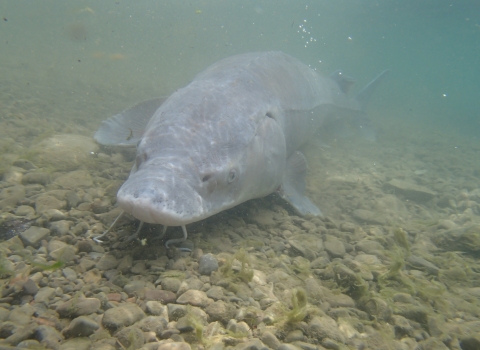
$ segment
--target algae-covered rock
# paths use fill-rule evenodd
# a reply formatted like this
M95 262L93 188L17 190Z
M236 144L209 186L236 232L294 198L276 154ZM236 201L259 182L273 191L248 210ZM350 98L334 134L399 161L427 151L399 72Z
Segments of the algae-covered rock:
M37 144L34 144L28 153L20 158L28 158L39 167L49 167L58 170L74 170L84 163L98 151L98 146L92 138L80 135L66 134L58 134L43 140Z

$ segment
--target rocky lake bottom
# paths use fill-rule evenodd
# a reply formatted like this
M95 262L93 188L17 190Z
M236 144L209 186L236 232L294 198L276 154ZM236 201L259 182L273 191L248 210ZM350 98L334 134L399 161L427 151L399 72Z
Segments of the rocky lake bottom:
M92 239L106 230L121 212L115 205L115 193L129 174L134 154L132 149L99 148L92 139L96 123L39 119L35 110L47 108L41 100L19 105L3 90L0 171L0 349L205 349L480 349L480 147L478 141L440 133L412 132L413 125L384 124L376 143L354 138L310 142L304 151L309 163L307 195L324 211L324 217L299 217L276 195L253 200L188 227L190 252L164 247L165 239L182 236L180 228L169 228L164 239L160 226L146 225L135 240L128 241L139 225L133 217L124 216L100 244Z

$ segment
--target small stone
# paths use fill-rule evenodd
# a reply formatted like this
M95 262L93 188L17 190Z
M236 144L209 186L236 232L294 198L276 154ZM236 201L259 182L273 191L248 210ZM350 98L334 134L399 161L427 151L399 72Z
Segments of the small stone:
M118 264L118 261L113 255L106 253L101 258L96 264L96 266L99 270L104 271L110 270L116 268Z
M168 322L164 317L158 316L147 316L141 320L136 323L135 326L145 332L153 332L158 336L160 337L161 333L167 328Z
M21 185L17 185L9 187L8 187L1 190L0 195L0 210L2 210L8 207L15 207L19 201L25 198L26 193L25 190L25 186Z
M366 312L371 316L378 320L388 322L392 315L392 311L387 302L379 297L375 297L370 299L364 304L363 309Z
M60 342L64 340L64 336L53 327L44 325L41 325L36 328L35 334L38 341L39 340L41 344L45 345L51 348L56 349L60 346Z
M325 251L326 250L332 258L341 258L346 254L346 250L344 244L339 240L334 238L331 238L324 242Z
M168 304L167 305L168 313L168 317L170 321L176 321L187 314L187 307L183 305L173 304L174 303L170 303Z
M72 171L56 178L54 182L58 185L66 189L70 188L91 187L93 183L92 179L89 173L85 170L75 170L77 171Z
M146 266L144 262L138 262L130 269L131 273L141 275L146 273Z
M214 300L219 300L223 298L224 296L223 288L219 286L212 286L206 293L207 297L208 297Z
M156 316L167 314L165 306L160 303L160 302L151 300L146 302L146 309L149 314Z
M226 325L229 319L233 318L235 312L235 308L230 304L228 304L221 300L219 300L212 303L205 308L205 312L209 315L209 321L212 322L218 321Z
M201 275L205 275L209 276L212 272L217 271L219 267L218 262L216 258L213 254L209 253L204 255L199 259L199 272Z
M62 331L63 335L67 338L76 337L88 337L96 331L100 327L95 321L90 318L86 316L79 316L71 321L70 325Z
M126 303L114 308L112 308L105 311L102 321L103 326L113 332L114 332L121 328L129 326L142 319L146 316L142 309L138 305L131 303Z
M342 343L346 342L344 337L338 328L335 320L327 316L318 316L312 318L308 325L308 335L315 339L321 340L325 338L329 338L337 341Z
M148 289L148 287L145 291L145 300L161 301L164 304L169 304L175 302L176 298L176 296L173 292L164 290L154 289Z
M177 293L180 288L181 283L182 283L180 279L173 277L166 277L161 280L161 285L163 290L170 291L174 293Z
M375 254L376 252L383 251L384 249L382 245L379 242L371 240L362 240L355 245L355 250L357 251L361 251L367 254Z
M127 294L132 295L139 292L143 289L144 289L148 282L144 280L133 280L126 284L123 289Z
M138 328L134 326L126 327L120 330L115 336L120 344L122 345L124 349L140 349L144 345L145 341L144 333Z
M64 236L68 233L70 228L73 224L73 222L65 220L62 220L50 223L49 227L51 231L54 235L60 236Z
M38 214L42 214L46 211L50 209L64 209L66 206L66 201L60 200L55 197L51 195L45 194L38 196L35 202L35 207L36 211Z
M370 224L381 225L385 225L386 221L382 216L377 213L367 210L361 209L357 209L353 211L353 217L359 221L365 223Z
M72 261L75 257L76 252L76 248L74 246L70 245L65 245L65 246L54 250L49 253L49 255L52 259L66 263Z
M50 287L42 287L36 294L34 298L35 302L38 303L43 303L46 305L48 305L50 301L54 296L55 292L55 289Z
M30 206L26 205L21 205L16 208L15 213L16 216L20 216L24 217L31 218L34 216L35 216L35 209Z
M85 253L89 253L93 250L92 245L89 241L83 241L81 240L77 242L75 246L77 249L78 253L85 252Z
M68 191L65 196L65 198L67 202L67 208L76 208L77 206L80 202L80 198L79 197L75 191Z
M281 345L281 343L276 336L272 333L268 331L264 331L266 332L263 332L260 338L260 339L264 344L273 349L278 349Z
M188 343L184 342L168 342L170 343L165 343L160 345L156 350L191 350L191 346Z
M46 185L51 182L50 181L50 176L48 173L44 172L32 172L24 175L22 179L22 183L25 184L37 184Z
M31 279L29 278L25 283L23 286L23 294L28 295L35 295L38 291L39 289L35 282Z
M21 168L27 170L31 170L36 168L36 167L31 161L24 159L16 159L12 164L13 166Z
M211 299L209 299L205 292L197 290L188 290L179 297L176 302L183 305L187 304L204 308L205 307L211 302Z
M297 341L301 341L305 339L303 332L300 330L292 330L294 331L290 331L285 338L284 342L291 343Z
M395 194L399 194L403 196L408 199L419 202L425 202L430 200L437 195L436 193L422 186L421 186L401 180L393 179L385 184L385 188L389 190L393 189Z
M41 240L45 239L50 233L50 230L49 230L45 228L34 226L32 226L20 234L20 237L25 245L28 246L32 246L36 248L38 248L40 244Z
M72 281L73 281L77 279L77 273L72 269L68 267L67 267L62 270L62 273L67 280Z
M75 298L75 297L58 306L56 310L61 317L67 317L72 318L84 315L88 315L97 312L101 305L100 299L94 298Z

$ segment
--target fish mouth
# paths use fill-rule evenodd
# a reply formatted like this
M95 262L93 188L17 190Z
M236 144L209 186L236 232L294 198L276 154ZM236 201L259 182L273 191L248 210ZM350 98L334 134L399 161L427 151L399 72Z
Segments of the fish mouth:
M165 174L150 176L143 171L138 171L130 176L117 192L117 202L124 211L131 214L136 218L141 221L154 224L160 224L168 226L179 226L188 224L202 219L210 215L205 215L202 198L185 179L177 176L165 176Z

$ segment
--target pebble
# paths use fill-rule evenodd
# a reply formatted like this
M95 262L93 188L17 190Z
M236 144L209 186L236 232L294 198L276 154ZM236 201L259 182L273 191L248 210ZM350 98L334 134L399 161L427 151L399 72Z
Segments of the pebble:
M345 338L338 328L335 320L327 316L317 316L312 318L308 324L308 335L316 339L321 340L325 338L329 338L337 341L341 343L345 343Z
M120 305L117 307L106 310L103 317L102 321L102 325L106 328L112 332L114 332L124 327L127 327L142 319L146 316L141 308L135 304L131 303L126 303Z
M94 313L98 311L101 305L100 299L94 298L87 298L75 297L59 305L56 310L61 317L66 317L73 318L84 315L88 315Z
M213 254L209 253L204 255L199 259L199 272L201 275L205 275L209 276L212 272L217 271L219 267L218 262L216 258Z
M115 334L115 336L118 341L124 349L139 349L143 346L145 342L145 338L144 334L142 330L134 326L129 326L131 327L126 327L122 329Z
M209 299L205 292L197 290L188 290L179 297L176 302L183 305L187 304L200 307L206 307L209 303L213 301L214 300Z
M102 256L100 260L96 263L96 268L97 268L102 271L105 271L110 270L116 268L119 263L117 259L112 255L107 253Z
M346 254L346 250L344 244L339 240L335 238L328 238L324 243L324 247L325 249L329 254L332 258L341 258Z
M147 288L145 291L145 299L148 300L159 301L163 303L164 304L169 304L175 302L176 298L177 298L175 293L166 290L152 289Z
M45 239L50 233L50 230L42 227L32 226L20 234L20 237L25 245L35 247L33 248L38 248L40 244L41 240Z
M70 322L69 326L62 331L62 333L66 338L77 337L88 337L94 333L99 327L98 323L86 316L80 316L75 318Z

